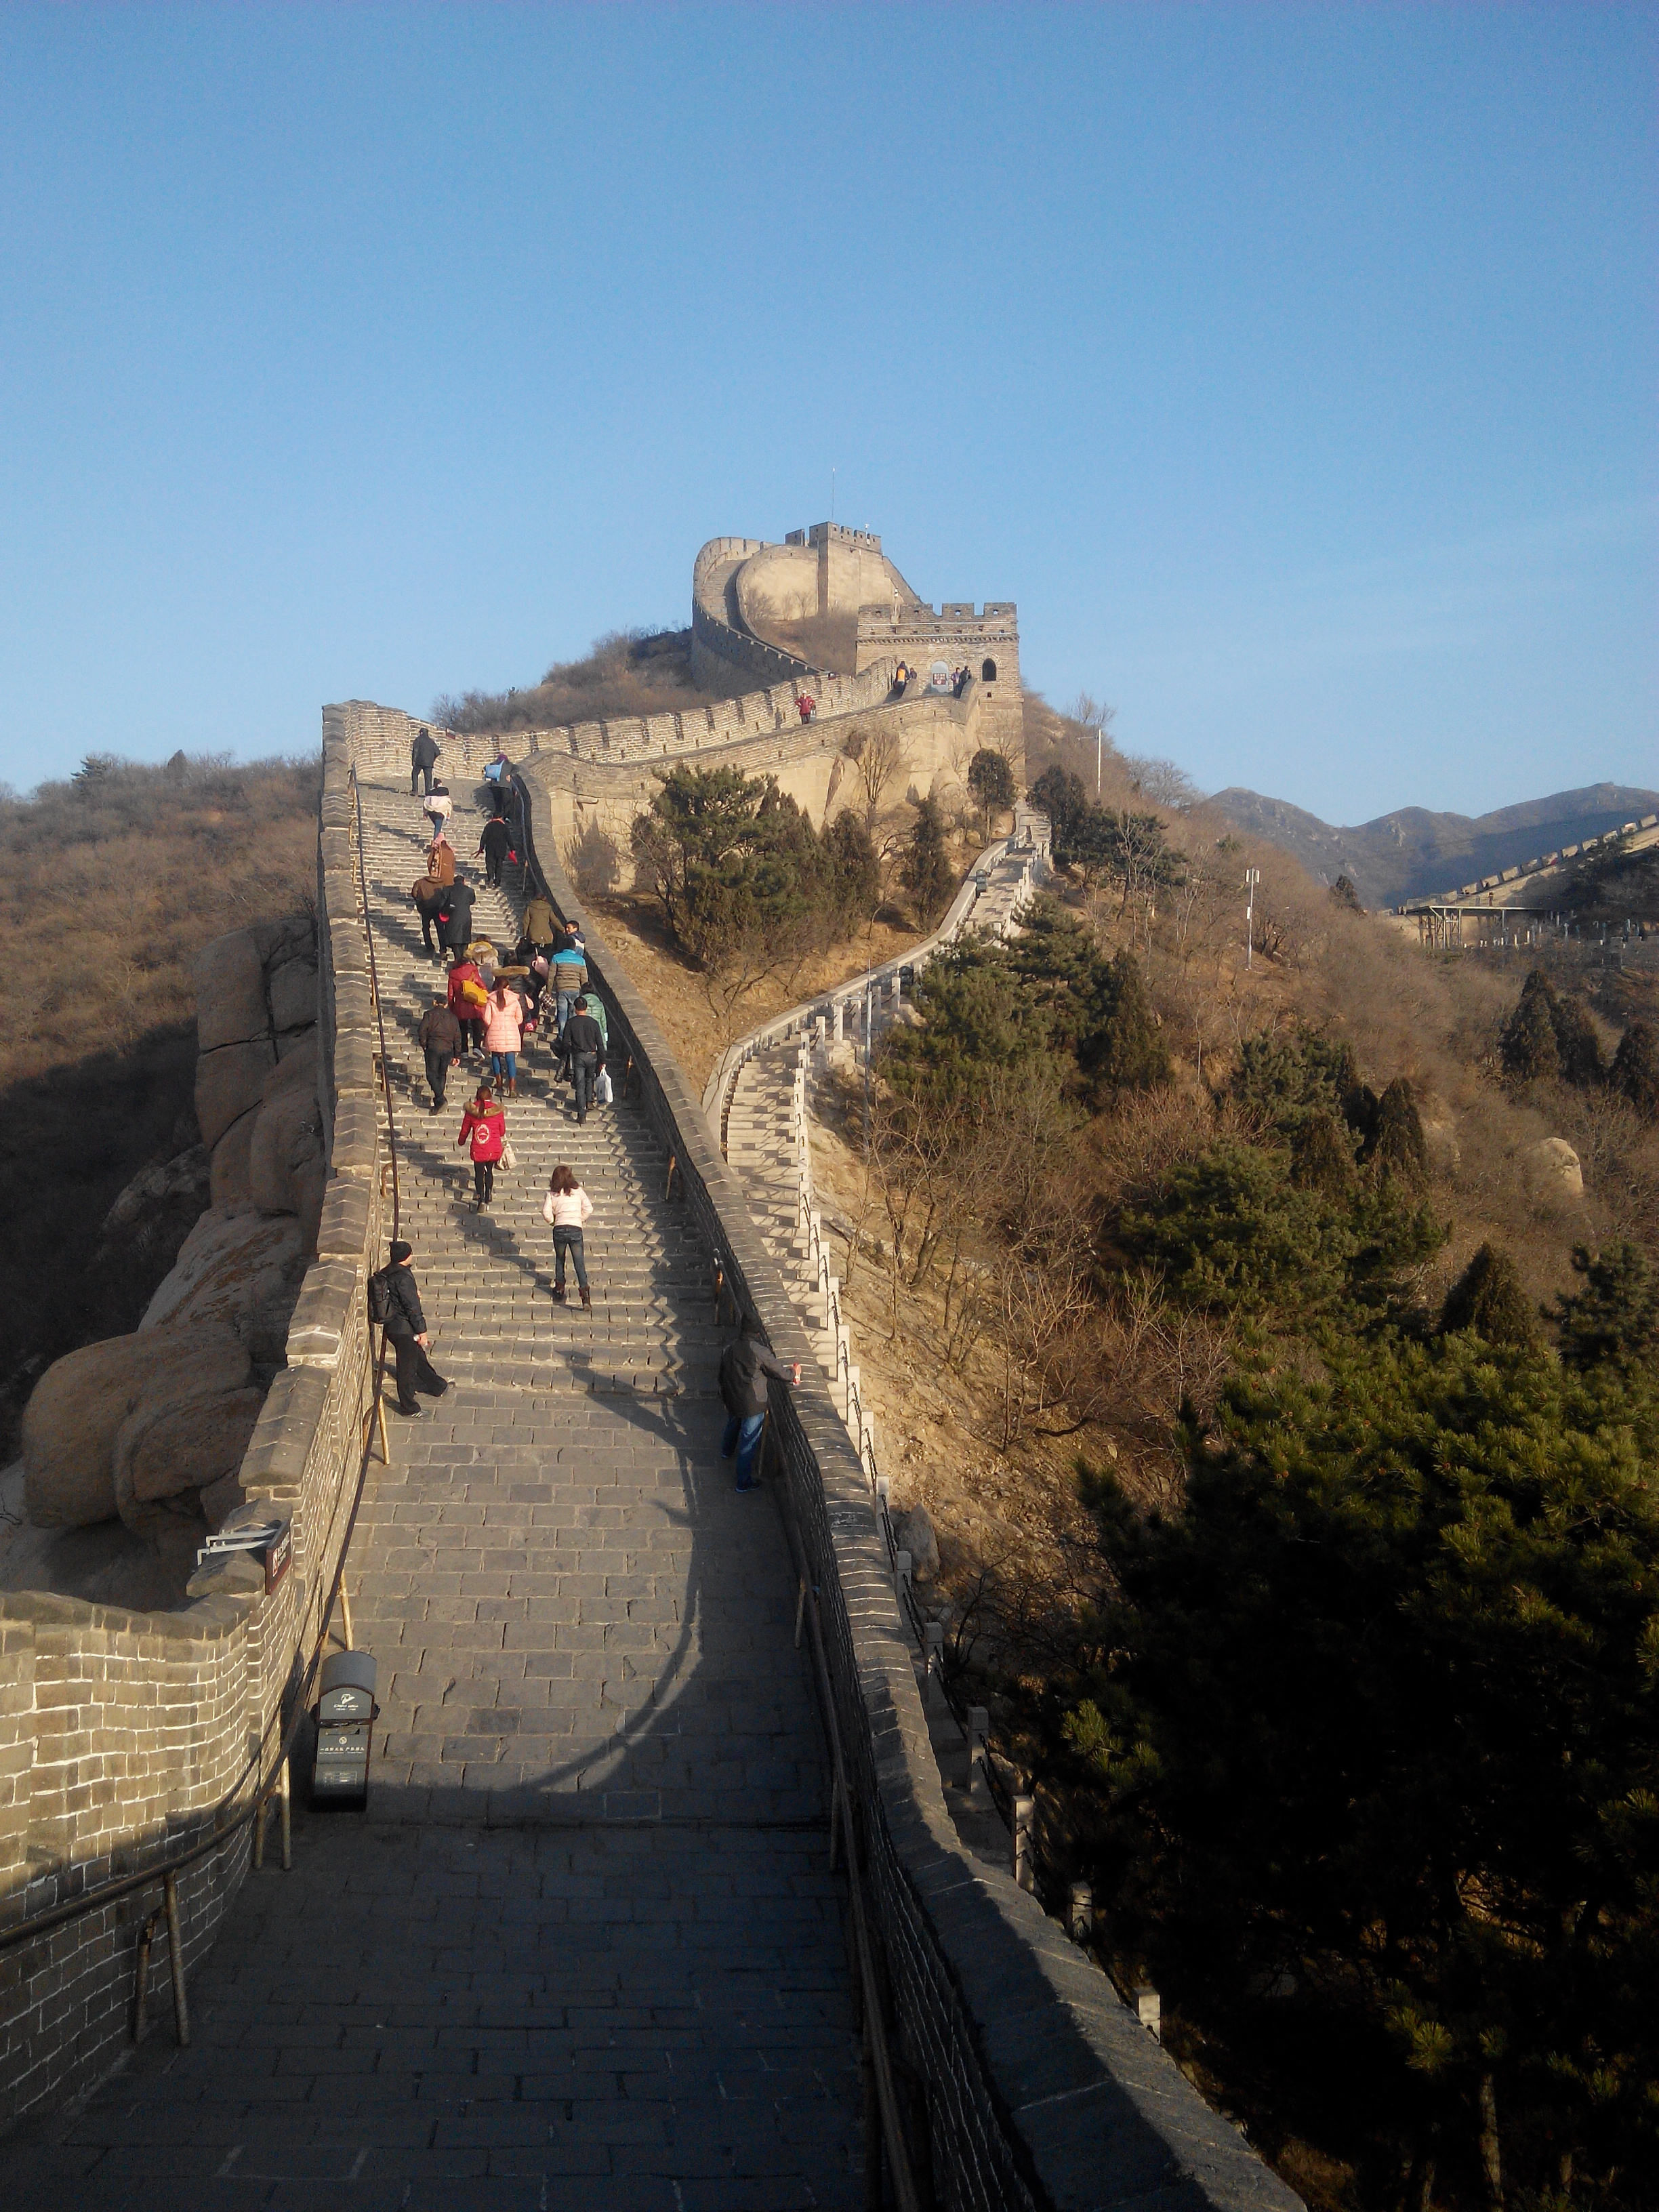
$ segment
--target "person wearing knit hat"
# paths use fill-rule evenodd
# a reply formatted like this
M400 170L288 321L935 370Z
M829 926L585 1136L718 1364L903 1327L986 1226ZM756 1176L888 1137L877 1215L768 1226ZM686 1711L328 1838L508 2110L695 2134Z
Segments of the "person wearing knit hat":
M434 1369L427 1354L430 1339L411 1266L412 1245L399 1238L390 1244L388 1265L375 1278L382 1288L385 1316L383 1326L396 1361L397 1390L396 1411L408 1418L421 1412L416 1393L440 1397L453 1386Z

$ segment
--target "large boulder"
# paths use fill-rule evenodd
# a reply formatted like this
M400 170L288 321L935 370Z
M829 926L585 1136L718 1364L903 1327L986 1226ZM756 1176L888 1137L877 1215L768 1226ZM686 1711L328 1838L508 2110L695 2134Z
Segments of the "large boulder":
M1584 1200L1584 1186L1581 1164L1576 1151L1563 1138L1549 1138L1530 1146L1522 1157L1523 1177L1531 1197L1544 1205L1559 1207L1574 1207Z
M228 1392L182 1395L155 1385L147 1388L117 1434L112 1453L115 1498L121 1519L137 1534L151 1540L179 1518L204 1518L200 1492L237 1473L258 1418L265 1393L257 1387Z
M259 1103L265 1080L276 1063L276 1046L268 1035L253 1040L229 1044L198 1053L195 1088L195 1105L204 1142L211 1149L236 1120Z
M118 1251L131 1254L153 1265L158 1258L170 1264L188 1232L211 1200L210 1162L205 1146L192 1144L167 1161L142 1169L122 1190L106 1213L100 1229L100 1259L112 1256Z
M155 1393L224 1393L240 1389L250 1379L249 1353L232 1328L210 1324L177 1333L162 1329L104 1340L81 1347L52 1364L38 1382L24 1412L22 1428L26 1507L29 1521L40 1528L79 1527L112 1518L117 1511L113 1457L116 1437L142 1399Z
M318 981L314 957L295 957L272 969L268 978L271 1025L277 1033L302 1030L316 1024L318 1009Z
M226 1217L210 1212L200 1220L181 1249L173 1270L158 1288L138 1325L140 1334L160 1328L221 1324L234 1329L257 1365L273 1370L283 1363L288 1327L306 1267L303 1231L293 1216L246 1213Z
M270 1026L264 960L254 932L240 928L210 941L198 953L192 965L196 989L198 1053L211 1053L223 1047L269 1037ZM210 1144L214 1140L204 1126L204 1136Z
M250 1176L250 1150L260 1109L256 1106L240 1116L220 1138L211 1154L210 1193L212 1208L219 1213L248 1210L253 1205Z

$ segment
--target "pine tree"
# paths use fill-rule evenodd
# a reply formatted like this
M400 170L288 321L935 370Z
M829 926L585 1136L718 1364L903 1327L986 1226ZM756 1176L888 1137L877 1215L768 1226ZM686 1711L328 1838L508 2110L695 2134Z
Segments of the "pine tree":
M1512 1260L1488 1241L1482 1243L1446 1296L1440 1326L1444 1334L1472 1329L1491 1343L1523 1349L1534 1349L1541 1339L1534 1310Z
M1101 1091L1124 1091L1148 1088L1170 1079L1170 1055L1149 1000L1136 956L1125 948L1098 972L1091 1025L1079 1040L1079 1063Z
M1056 766L1045 770L1030 788L1031 804L1045 811L1049 819L1054 858L1064 865L1071 859L1070 847L1074 827L1084 813L1088 802L1085 787L1078 775Z
M1516 1081L1549 1080L1559 1076L1560 1062L1555 1028L1556 993L1545 973L1534 968L1527 977L1519 1002L1500 1035L1499 1051L1504 1073Z
M1587 1010L1577 999L1559 997L1552 1011L1561 1079L1575 1085L1589 1086L1603 1081L1607 1072L1601 1041Z
M1610 1071L1610 1081L1645 1120L1659 1119L1659 1041L1647 1024L1638 1020L1631 1024L1621 1039Z
M994 810L1011 807L1015 804L1016 791L1011 767L1003 755L989 748L981 748L975 753L967 772L968 788L984 814L986 836L989 837L991 816Z
M1427 1145L1409 1079L1397 1076L1384 1088L1378 1107L1375 1157L1379 1164L1409 1182L1419 1182L1426 1177L1428 1168Z
M1291 1181L1299 1188L1318 1191L1339 1200L1351 1192L1354 1185L1355 1146L1352 1133L1336 1116L1321 1108L1307 1112L1292 1136Z
M937 921L950 900L955 879L945 843L943 820L937 803L930 795L921 800L902 866L902 879L913 901L921 923L928 927Z
M1640 1248L1623 1241L1594 1257L1583 1245L1574 1248L1571 1267L1585 1281L1582 1292L1559 1295L1554 1315L1563 1364L1585 1372L1607 1364L1631 1378L1651 1370L1659 1356L1659 1281Z
M1362 914L1365 911L1360 901L1354 884L1346 873L1341 873L1328 888L1328 896L1333 904L1357 914Z

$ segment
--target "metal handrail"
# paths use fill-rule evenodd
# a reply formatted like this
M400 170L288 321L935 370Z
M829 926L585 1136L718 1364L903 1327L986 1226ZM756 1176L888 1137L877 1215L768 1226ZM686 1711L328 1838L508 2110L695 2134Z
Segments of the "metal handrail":
M263 1816L273 1795L283 1787L288 1759L309 1705L309 1694L338 1600L347 1558L365 1485L374 1429L372 1419L366 1430L350 1510L329 1597L289 1723L282 1735L269 1778L246 1805L221 1827L181 1853L89 1889L61 1905L26 1917L0 1932L0 1952L8 1951L159 1881L168 1891L170 1942L177 1936L176 1911L171 1897L179 1875L222 1850L248 1823ZM399 1224L397 1147L386 1081L386 1039L368 916L361 805L355 766L349 772L353 799L364 926L380 1050L383 1089L386 1091L389 1150L392 1170L394 1237ZM183 2003L182 1966L173 1942L173 1985L181 2044L189 2042L187 2018ZM383 1335L374 1376L376 1395L383 1386L386 1348ZM273 1724L269 1722L259 1740L261 1752Z

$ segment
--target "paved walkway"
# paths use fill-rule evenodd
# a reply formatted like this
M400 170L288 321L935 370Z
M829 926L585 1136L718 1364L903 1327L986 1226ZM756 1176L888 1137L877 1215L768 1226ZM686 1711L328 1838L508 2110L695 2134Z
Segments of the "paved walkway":
M459 1387L416 1423L389 1417L394 1465L372 1472L349 1567L356 1643L378 1657L381 1705L368 1815L299 1814L294 1872L252 1875L193 1992L194 2046L173 2048L168 2008L129 2067L76 2114L30 2124L3 2147L9 2212L313 2208L745 2212L861 2201L859 2089L838 1885L829 1875L822 1745L803 1660L792 1648L793 1587L771 1503L736 1498L720 1459L709 1263L678 1204L662 1200L666 1160L637 1106L600 1109L580 1129L539 1047L507 1124L519 1161L487 1215L472 1214L470 1168L454 1146L464 1085L441 1116L428 1113L413 1025L441 971L423 958L406 887L420 870L421 817L406 792L365 791L369 876L404 1164L404 1212L440 1366ZM556 1159L575 1166L597 1209L586 1235L594 1311L551 1304L541 1198ZM501 894L482 893L477 921L498 936L513 927Z

